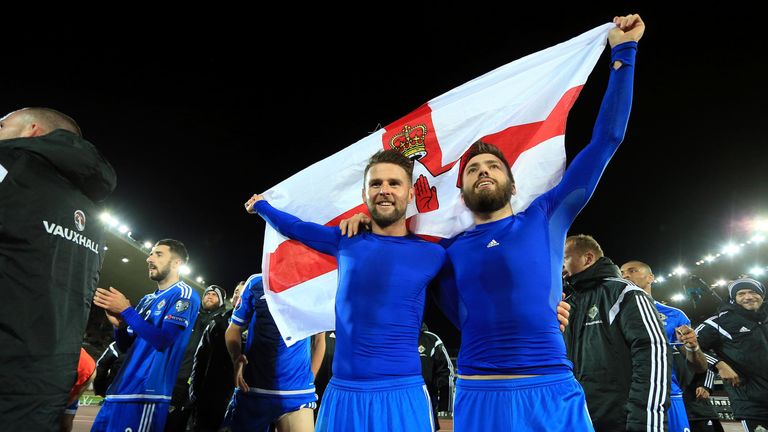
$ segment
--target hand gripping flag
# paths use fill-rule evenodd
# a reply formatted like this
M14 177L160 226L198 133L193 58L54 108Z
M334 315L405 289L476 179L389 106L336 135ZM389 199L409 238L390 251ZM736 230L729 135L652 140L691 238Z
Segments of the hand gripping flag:
M368 159L378 150L395 148L416 162L414 170L416 198L406 211L411 231L419 235L449 238L472 226L472 216L461 201L458 184L461 155L478 139L494 144L502 150L510 163L518 191L511 204L516 212L522 211L538 196L560 182L565 165L564 135L567 115L605 47L607 33L615 24L605 24L570 40L502 66L433 99L400 119L285 180L263 194L273 206L305 220L326 225L337 225L341 219L367 210L362 200L363 171ZM262 266L266 301L287 346L321 331L334 329L334 305L337 282L336 260L285 238L267 224L265 234Z

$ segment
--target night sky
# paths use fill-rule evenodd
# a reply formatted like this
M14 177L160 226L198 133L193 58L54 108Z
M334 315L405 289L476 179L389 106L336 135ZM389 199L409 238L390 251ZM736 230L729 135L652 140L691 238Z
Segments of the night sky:
M766 38L756 15L744 10L690 8L686 15L665 7L634 7L629 3L614 2L612 6L562 10L549 3L524 12L502 2L474 1L461 3L367 3L357 6L285 4L254 12L210 6L214 10L180 11L173 15L122 10L102 19L58 20L42 25L5 29L0 107L5 113L24 106L51 106L72 116L118 171L118 187L104 206L130 226L137 240L173 237L187 243L195 273L230 289L235 283L260 270L263 221L244 212L241 204L254 192L260 192L415 109L424 102L501 65L566 40L612 19L613 15L639 12L648 26L639 48L633 109L624 143L610 164L590 202L577 219L570 233L592 233L618 265L632 258L646 261L661 275L681 262L690 267L707 252L717 251L729 237L742 241L749 236L744 222L758 214L768 215L765 199L768 190L766 133ZM569 161L588 142L608 75L608 53L606 49L571 112L565 137Z

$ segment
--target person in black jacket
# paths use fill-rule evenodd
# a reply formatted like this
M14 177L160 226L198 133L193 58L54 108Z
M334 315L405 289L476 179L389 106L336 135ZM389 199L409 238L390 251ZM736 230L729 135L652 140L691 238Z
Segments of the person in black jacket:
M426 323L422 323L422 327L419 336L419 344L418 349L420 356L423 376L430 396L435 424L435 430L440 430L438 411L448 411L448 407L452 405L452 399L454 383L454 372L451 360L442 341L435 333L429 332Z
M3 430L46 431L56 430L76 373L83 335L104 256L104 226L98 221L99 209L96 203L106 199L116 186L116 176L112 167L93 145L84 139L78 125L69 117L55 110L46 108L25 108L11 113L0 119L0 285L4 299L0 303L0 409Z
M669 402L671 372L669 366L670 359L663 326L659 320L652 298L640 288L622 278L618 267L604 255L601 247L591 236L579 235L566 238L564 253L565 282L573 291L566 301L572 305L569 323L564 332L568 356L573 363L575 376L585 390L588 409L596 432L666 430L666 412Z
M232 378L234 371L232 362L225 344L224 336L232 314L232 309L228 309L224 314L214 316L205 329L203 333L195 354L190 380L189 397L191 408L192 430L198 432L213 432L219 429L234 389ZM231 300L232 305L236 306L241 296L246 281L242 281L235 287Z
M210 285L205 290L201 299L201 305L177 376L165 428L165 432L182 432L186 431L191 412L189 396L190 392L190 383L196 351L206 328L217 316L221 316L226 312L225 301L226 291L218 285Z
M124 359L124 355L119 349L116 342L112 342L104 351L98 359L96 363L96 376L93 382L93 386L94 394L105 397L108 388L111 384L117 374Z
M717 368L729 397L735 419L741 420L745 430L752 431L768 429L768 368L765 363L768 358L768 307L764 301L765 289L762 283L752 278L742 278L731 282L728 287L730 303L721 307L718 315L709 318L696 329L701 348L712 353L709 362Z
M685 368L678 378L683 389L683 398L685 405L690 427L690 432L724 432L724 428L720 422L719 417L713 406L709 401L710 395L712 392L715 373L710 369L703 373L693 374Z

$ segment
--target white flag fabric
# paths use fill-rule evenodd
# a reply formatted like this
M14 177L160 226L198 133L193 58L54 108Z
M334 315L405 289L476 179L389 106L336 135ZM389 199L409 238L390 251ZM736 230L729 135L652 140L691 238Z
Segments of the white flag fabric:
M416 234L448 239L472 226L472 216L461 201L458 185L461 155L479 138L502 149L511 166L518 191L511 204L516 213L523 210L537 197L560 182L565 165L564 133L567 115L605 47L608 32L615 24L606 24L565 42L522 58L498 68L433 99L397 121L294 175L264 193L270 204L303 220L326 225L337 225L340 220L358 212L368 212L361 198L364 168L371 156L379 150L395 148L415 161L414 176L417 195L414 203L408 207L409 228ZM284 340L288 346L318 332L335 329L334 306L337 283L336 260L285 238L267 224L265 234L262 266L266 301Z

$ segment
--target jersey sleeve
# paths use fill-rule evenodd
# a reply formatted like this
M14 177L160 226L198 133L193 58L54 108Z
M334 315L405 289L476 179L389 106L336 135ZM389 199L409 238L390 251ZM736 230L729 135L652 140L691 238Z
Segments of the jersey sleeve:
M247 327L249 324L255 312L255 308L257 297L255 291L257 288L255 284L256 277L250 277L244 288L240 302L238 306L234 310L231 318L231 322L236 325L243 327Z
M609 161L623 140L629 117L633 93L634 67L637 42L626 42L613 48L611 52L611 65L616 61L621 61L623 65L616 70L611 67L608 85L596 121L590 142L573 160L565 172L561 182L552 189L535 200L532 204L541 207L549 217L561 218L564 226L570 225L592 195Z
M260 216L275 229L283 235L291 239L296 240L315 250L328 255L337 256L340 241L342 236L339 228L326 226L310 222L306 222L288 213L273 208L267 201L263 200L256 203L254 207Z
M188 286L180 286L176 295L165 306L163 324L168 323L172 323L181 326L185 328L195 321L197 312L197 308L193 306L193 289Z
M719 357L716 353L722 342L720 337L719 326L716 321L717 317L710 317L697 327L696 330L698 343L702 351L703 351L708 364L712 367L720 361Z

